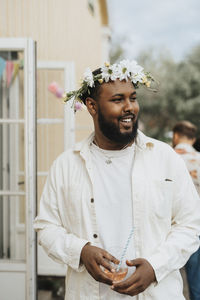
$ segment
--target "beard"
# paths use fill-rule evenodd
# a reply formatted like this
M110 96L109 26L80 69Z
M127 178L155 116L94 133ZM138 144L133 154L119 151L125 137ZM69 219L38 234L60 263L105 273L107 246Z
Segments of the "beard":
M100 130L101 130L105 137L114 142L123 145L128 144L133 141L136 137L137 136L138 122L138 118L133 125L132 131L130 132L121 133L120 130L119 126L118 126L112 122L110 122L105 119L103 114L99 107L98 114L98 121ZM136 116L132 114L134 117ZM130 117L130 112L129 115Z

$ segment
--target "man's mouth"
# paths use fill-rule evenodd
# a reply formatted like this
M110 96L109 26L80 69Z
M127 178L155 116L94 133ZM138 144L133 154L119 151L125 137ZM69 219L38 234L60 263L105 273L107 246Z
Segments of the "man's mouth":
M119 121L125 124L127 124L127 125L132 123L135 118L135 116L131 115L127 116L125 116L120 118Z
M132 118L122 118L120 121L124 123L128 123L132 122Z

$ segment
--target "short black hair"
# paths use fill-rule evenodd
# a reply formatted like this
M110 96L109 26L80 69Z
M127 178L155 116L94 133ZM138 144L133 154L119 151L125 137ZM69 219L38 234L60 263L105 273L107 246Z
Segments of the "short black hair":
M193 145L193 146L195 149L196 150L199 152L200 152L200 137L198 137Z
M92 99L97 100L97 97L98 99L100 93L101 85L98 81L97 79L94 83L94 87L88 87L88 89L85 93L81 95L80 99L82 100L85 105L86 103L86 99L89 97L94 98ZM101 68L99 68L95 70L91 73L95 76L101 74Z
M197 131L197 127L193 124L191 122L187 121L183 120L185 121L181 121L176 124L173 128L173 132L176 133L177 133L181 136L185 136L189 139L194 139L196 136Z

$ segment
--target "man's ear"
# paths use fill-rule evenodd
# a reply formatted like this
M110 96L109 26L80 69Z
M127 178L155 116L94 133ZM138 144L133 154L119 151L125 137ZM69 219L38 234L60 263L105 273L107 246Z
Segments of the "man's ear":
M91 115L91 116L95 116L97 112L97 105L96 101L92 98L91 97L87 97L85 101L86 106L88 110Z

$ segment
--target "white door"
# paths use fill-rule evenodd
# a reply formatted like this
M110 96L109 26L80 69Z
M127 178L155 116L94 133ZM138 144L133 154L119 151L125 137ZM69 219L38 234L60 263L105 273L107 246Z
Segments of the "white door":
M33 222L36 212L36 130L35 71L35 43L32 39L16 38L0 38L0 300L36 300L36 243L35 234L33 228Z
M38 150L37 171L38 200L40 198L42 191L48 172L53 160L62 152L73 146L75 139L75 120L73 108L73 102L71 101L65 104L63 103L62 98L58 98L48 90L49 85L53 82L65 91L69 91L75 89L75 71L74 62L66 61L38 61L37 66L37 78L38 82L37 89L37 99L38 103L37 110L37 146ZM37 249L38 275L53 276L65 276L66 272L66 265L57 263L47 256L42 247L38 245Z

